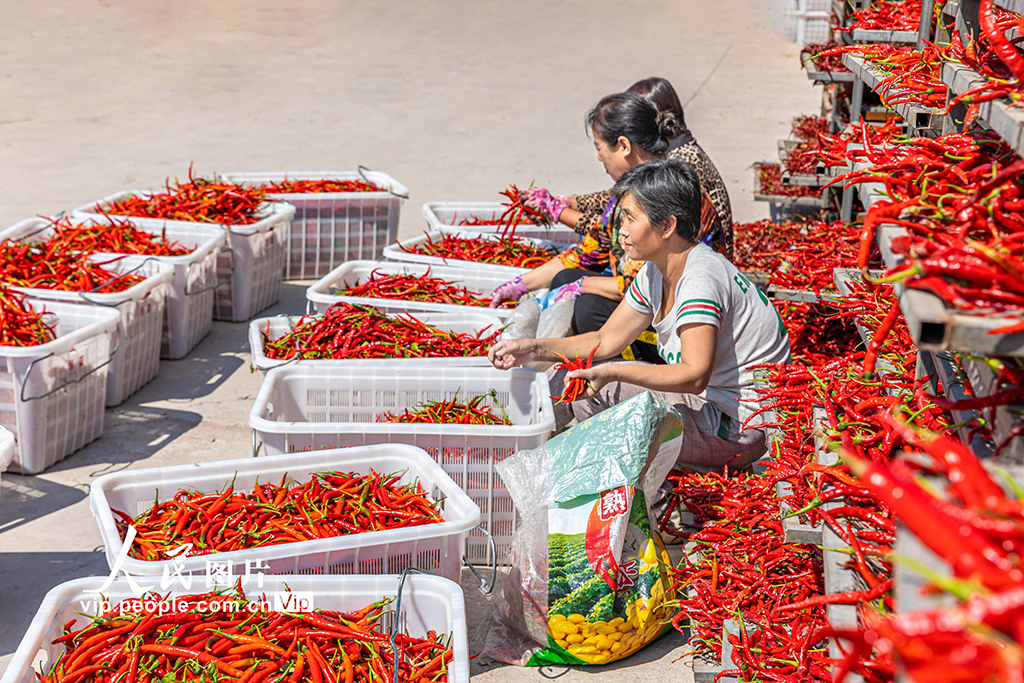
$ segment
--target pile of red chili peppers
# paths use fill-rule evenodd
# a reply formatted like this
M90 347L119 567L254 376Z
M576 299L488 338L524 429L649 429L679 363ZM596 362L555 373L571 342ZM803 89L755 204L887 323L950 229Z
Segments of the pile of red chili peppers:
M28 347L47 343L55 338L53 324L47 323L45 308L41 306L38 311L28 304L24 295L17 291L9 289L5 284L0 283L0 346L11 346Z
M489 325L473 334L445 331L425 323L408 313L391 317L373 308L340 302L332 305L323 315L308 314L302 317L291 331L275 339L270 339L264 331L264 352L268 358L284 360L294 359L435 358L477 356L484 355L500 334L501 328L484 337Z
M428 401L413 409L406 408L397 415L387 412L380 414L376 421L380 423L458 424L467 425L512 425L501 406L501 415L495 414L489 406L482 404L488 397L496 402L496 391L492 390L489 394L474 396L464 403L459 403L456 396L449 400Z
M405 683L446 682L453 653L443 637L429 630L422 639L398 633L394 651L380 622L391 600L387 598L350 613L323 609L291 613L273 611L266 598L248 603L240 586L231 593L201 593L162 600L153 594L116 604L81 629L71 630L76 620L71 620L54 643L63 643L66 649L40 678L43 683L129 683L232 681L243 683L300 683L388 683L398 667L398 680ZM144 611L148 600L174 607L168 612Z
M130 524L138 531L128 552L130 557L150 561L170 559L169 552L184 544L192 544L191 554L198 555L249 549L273 545L444 522L443 518L418 481L399 485L402 473L378 474L371 470L369 475L338 472L317 473L301 485L282 476L280 484L267 483L257 484L251 493L237 493L231 483L221 493L205 494L196 491L178 490L171 499L158 503L133 519L122 511L112 510L119 518L122 536Z
M46 244L56 250L87 253L102 252L156 256L179 256L189 254L192 250L176 242L167 240L165 229L158 237L147 231L140 230L129 221L109 218L107 224L79 223L65 217L52 221L53 234L46 240Z
M804 223L773 224L767 221L735 225L736 245L734 256L734 264L743 271L763 273L768 276L768 283L782 289L825 292L834 290L833 273L835 268L847 267L855 261L858 253L860 227L837 221L830 224L814 220ZM869 263L874 267L881 263L877 250L872 250Z
M294 194L327 193L376 192L381 192L386 190L372 183L360 180L290 180L286 179L278 182L261 185L260 189L269 194Z
M488 263L523 268L532 268L542 265L557 254L554 249L537 245L533 242L512 236L484 235L469 237L444 233L440 241L435 242L428 237L424 243L408 248L398 244L403 251L446 259Z
M243 225L255 223L261 220L261 205L265 200L266 192L265 188L250 188L193 177L190 166L188 183L166 181L166 191L153 193L142 196L129 196L100 207L100 211L105 214L232 225Z
M87 254L64 251L60 243L16 243L5 241L0 243L0 277L6 284L20 287L69 291L111 293L124 291L144 280L137 274L120 274L111 268L122 257L108 257L94 262Z
M487 307L490 303L490 298L441 278L431 277L428 269L426 274L419 276L404 274L389 275L380 273L376 268L363 283L335 289L334 293L340 296L383 299L405 300L468 306Z

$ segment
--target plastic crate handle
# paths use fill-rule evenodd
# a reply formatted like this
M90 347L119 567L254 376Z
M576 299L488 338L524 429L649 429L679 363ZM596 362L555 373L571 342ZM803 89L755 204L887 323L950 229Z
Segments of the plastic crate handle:
M222 251L228 254L230 259L230 265L227 279L222 280L217 277L215 279L215 284L195 291L189 291L189 276L194 265L196 265L197 261L190 262L186 270L185 279L186 285L184 293L185 296L194 296L209 291L217 289L222 286L227 285L231 282L235 269L234 256L234 252L228 248L222 247L215 257L215 264L217 259ZM215 276L217 268L215 266Z
M398 586L394 612L395 618L391 636L389 641L396 663L398 659L398 650L395 641L400 631L399 625L403 588L407 577L411 572L430 576L429 573L416 567L408 567L402 572ZM497 570L494 539L481 525L481 528L490 540L494 562L493 566L494 576L486 591L481 586L481 592L488 595L493 588ZM399 668L396 664L393 670L392 683L398 683ZM473 565L469 564L470 569L479 577ZM482 584L487 584L482 578Z
M26 398L24 394L31 373L37 363L54 355L52 352L44 356L34 359L29 366L28 370L22 383L19 395L22 402L26 403L30 401L44 398L71 385L79 383L93 373L111 363L119 349L120 343L120 334L116 334L117 341L107 360L93 368L77 379L67 381L61 385L50 390L42 395ZM120 328L120 322L117 323L118 331Z
M131 297L127 298L115 303L104 303L90 299L86 294L91 294L98 293L98 290L103 289L124 278L135 273L141 269L150 261L160 262L156 257L147 257L137 266L121 273L116 277L105 284L83 292L79 292L79 297L88 303L94 305L114 308L130 300ZM122 255L117 258L107 262L104 265L127 257L129 255Z
M464 554L463 561L478 579L480 580L481 584L479 588L482 594L489 595L493 590L496 581L497 573L497 552L496 543L493 537L483 525L478 525L478 528L485 534L489 541L491 562L491 578L489 582L483 578L476 568Z
M358 165L357 170L361 178L367 183L374 184L367 177L364 172L372 172L372 170L362 165ZM385 189L388 193L393 195L402 199L409 199L409 196L394 192L389 186Z

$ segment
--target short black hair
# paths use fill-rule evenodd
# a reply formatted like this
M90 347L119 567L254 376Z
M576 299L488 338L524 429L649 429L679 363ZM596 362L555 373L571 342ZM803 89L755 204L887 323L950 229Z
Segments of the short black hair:
M631 195L641 206L652 226L661 227L674 215L677 219L675 231L682 238L694 241L699 237L702 197L701 186L695 173L687 164L677 159L656 160L637 165L622 175L612 190L612 194L620 201L627 194Z
M677 135L680 129L678 119L671 113L660 112L652 102L642 95L634 93L618 93L604 97L587 115L586 120L587 129L592 131L608 145L614 145L620 137L624 137L653 156L660 158L667 152L670 140Z

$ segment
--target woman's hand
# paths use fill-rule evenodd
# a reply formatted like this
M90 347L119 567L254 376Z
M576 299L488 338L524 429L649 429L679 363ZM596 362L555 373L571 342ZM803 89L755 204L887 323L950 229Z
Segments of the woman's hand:
M602 363L589 368L571 371L566 374L565 381L567 384L570 379L579 378L587 381L588 385L586 391L582 394L581 399L589 399L595 397L600 390L608 383L615 380L614 363Z
M528 286L524 282L522 276L518 275L515 278L501 285L495 289L492 295L492 299L489 305L490 308L496 308L505 301L518 301L530 291Z
M518 339L514 340L500 340L488 350L488 360L498 369L506 370L536 360L536 340L530 339Z
M561 195L553 195L547 190L543 188L530 188L520 192L519 199L527 207L546 217L553 222L558 221L560 215L569 205L568 199Z

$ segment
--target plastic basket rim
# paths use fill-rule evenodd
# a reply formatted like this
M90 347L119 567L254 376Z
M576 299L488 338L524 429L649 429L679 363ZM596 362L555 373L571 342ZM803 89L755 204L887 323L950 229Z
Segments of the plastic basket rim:
M130 268L143 265L146 260L152 260L157 266L157 272L144 277L142 281L123 291L112 293L104 293L34 288L11 285L12 289L19 291L30 297L38 299L81 302L87 305L97 304L115 307L130 301L140 301L160 285L172 282L174 275L174 265L160 261L155 257L96 252L90 255L90 259L96 261L111 256L118 256L117 262L126 264ZM105 269L110 270L107 266L112 264L98 264ZM95 301L91 303L83 294L87 295Z
M292 325L305 316L274 316L252 319L249 323L249 340L251 361L253 366L262 371L269 370L265 363L272 362L276 368L284 363L292 364L299 363L334 364L368 363L389 364L396 362L422 361L422 358L342 359L305 359L286 361L267 358L262 343L262 326L269 330L282 324ZM503 321L496 316L483 313L446 313L430 311L417 312L419 318L428 317L424 323L438 326L444 323L467 322L471 325L474 317L482 323L486 322L491 330L498 331L503 327ZM454 356L432 358L434 362L455 360L465 362L486 360L486 356ZM323 314L307 314L311 317L322 317ZM446 319L438 321L439 316Z
M382 191L360 192L293 193L268 193L266 197L277 198L293 198L298 200L329 199L338 199L347 197L362 198L386 198L405 199L395 195L402 194L409 195L409 189L396 179L385 172L367 169L365 173L368 179L372 176L380 176L390 189ZM292 179L306 180L361 179L361 174L357 171L297 171L279 172L275 171L259 172L235 172L218 174L220 178L237 185L237 180L251 181L254 177L280 176L279 180ZM330 176L351 176L342 178L336 178Z
M341 468L357 463L370 465L388 459L403 461L418 469L419 474L431 477L436 487L448 498L454 499L468 513L459 519L423 526L368 532L307 541L299 541L219 553L184 557L185 569L195 569L190 566L204 564L209 559L240 561L258 555L260 559L277 560L377 545L457 535L468 532L479 524L481 516L480 508L423 449L405 444L377 444L357 447L329 449L281 455L270 458L246 458L114 472L99 477L90 484L90 504L101 535L108 560L118 549L108 548L108 539L117 538L121 542L110 506L106 501L105 488L128 485L147 486L141 480L156 470L167 476L195 474L201 471L235 467L235 473L242 473L246 467L263 471L271 470L276 474L286 473L293 461L312 458L326 461L335 457L336 467ZM148 571L158 574L167 566L173 565L174 560L142 560L127 557L123 565L129 569L142 569L141 575ZM138 479L138 483L125 480Z
M122 216L141 222L169 225L198 225L218 227L228 233L241 236L248 236L267 231L278 224L286 222L290 223L295 213L295 207L286 202L276 201L266 202L265 214L258 222L242 225L135 216L130 216L119 214L105 214L99 211L100 206L111 203L112 200L130 195L142 197L152 196L156 192L132 189L116 192L73 209L71 215L75 217L102 217L107 215Z
M535 436L553 431L555 426L553 408L545 410L546 404L543 398L548 390L541 386L542 405L537 407L542 419L535 423L520 425L465 425L443 424L330 422L292 422L267 420L262 414L275 388L294 374L315 372L322 377L335 372L353 375L362 370L351 366L320 366L315 369L293 365L270 369L261 385L249 416L249 425L255 432L278 435L333 434L341 433L388 434L415 434L465 436L510 437L520 438ZM509 374L510 381L514 374L533 374L530 385L540 384L547 376L542 372L526 368L515 368L511 371L503 371L492 367L454 366L443 366L447 370L492 375L498 373ZM439 370L438 366L422 364L406 366L407 370ZM295 429L295 425L303 425L301 432Z
M128 256L140 256L145 258L156 259L172 265L186 265L200 261L215 249L225 246L227 242L227 233L216 224L207 224L199 223L191 224L175 220L163 228L173 230L178 228L199 229L210 233L208 238L203 238L192 251L187 254L176 256L153 256L120 252L96 252L100 253L121 254ZM48 218L32 217L18 222L0 231L0 240L9 239L20 242L29 235L19 238L7 237L8 233L12 233L23 226L48 222ZM126 221L136 224L137 228L144 232L149 232L143 224L139 223L139 217L125 217ZM87 220L96 220L90 216Z
M39 647L48 646L46 642L34 643L31 638L42 638L53 625L60 609L71 600L79 599L86 589L94 590L103 585L105 577L84 577L59 583L45 593L29 625L17 646L7 668L0 679L0 683L17 683L29 677L34 678L34 662ZM451 620L453 660L449 666L454 683L468 683L468 652L466 645L468 627L464 593L457 583L439 576L415 574L406 577L402 601L414 600L417 587L424 593L444 598L449 607L447 617ZM294 585L333 595L355 592L382 591L381 597L396 595L400 578L398 574L380 575L272 575L264 577L263 594ZM117 578L104 595L109 598L125 599L132 595L126 578ZM181 590L176 583L170 590L174 596L205 592L205 588ZM464 666L467 677L465 681L454 680ZM363 587L359 584L373 584Z
M102 316L98 319L68 333L59 336L47 343L28 347L0 346L0 357L10 357L29 358L34 356L43 357L63 354L72 346L99 334L105 334L115 331L122 315L117 309L100 306L94 306L63 300L47 300L30 298L28 302L34 308L36 304L47 309L59 319L61 315L60 311L61 307L74 307L88 310L81 313Z
M470 277L492 279L499 285L506 280L504 276L492 270L473 268L459 268L412 262L390 261L374 261L361 259L343 262L306 289L306 300L313 304L330 304L341 302L391 309L406 309L412 311L425 311L442 313L483 312L502 318L510 314L513 309L491 309L486 307L470 306L437 302L423 302L400 299L382 299L367 297L343 296L329 293L330 288L340 279L351 273L364 269L369 273L378 270L390 275L399 274L406 269L413 275L425 275L428 271L433 275L446 278Z
M443 209L460 209L466 211L494 211L502 212L509 207L500 201L484 201L436 201L424 202L422 206L422 215L432 227L456 227L462 229L470 229L474 227L489 227L487 226L460 226L443 222L434 210ZM544 228L546 224L536 223L520 223L520 226ZM553 230L561 226L560 224L554 223L549 226Z

